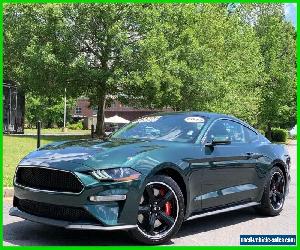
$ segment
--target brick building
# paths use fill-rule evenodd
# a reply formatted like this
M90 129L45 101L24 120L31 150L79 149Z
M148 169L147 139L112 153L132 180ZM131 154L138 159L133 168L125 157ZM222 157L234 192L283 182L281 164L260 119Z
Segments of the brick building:
M111 117L117 115L127 120L131 121L145 115L151 114L157 112L161 110L140 109L135 108L126 106L116 100L113 100L110 106L105 109L105 116L106 118ZM73 110L72 112L72 116L74 120L79 120L87 118L95 117L97 113L97 109L92 107L90 107L90 102L88 98L82 97L77 99L76 105ZM168 109L169 111L172 109Z
M91 117L95 114L97 114L97 111L91 107L90 106L90 102L88 98L82 97L77 99L75 108L71 111L73 120L82 119L86 117Z

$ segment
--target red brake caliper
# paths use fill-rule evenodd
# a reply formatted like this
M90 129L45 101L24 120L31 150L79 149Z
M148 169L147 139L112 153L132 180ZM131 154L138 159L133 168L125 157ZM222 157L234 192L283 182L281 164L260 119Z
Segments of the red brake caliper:
M169 202L166 202L165 207L165 211L166 215L170 216L172 211L172 207L171 202L167 201ZM166 190L162 189L161 188L160 193L163 197L165 195L165 191Z

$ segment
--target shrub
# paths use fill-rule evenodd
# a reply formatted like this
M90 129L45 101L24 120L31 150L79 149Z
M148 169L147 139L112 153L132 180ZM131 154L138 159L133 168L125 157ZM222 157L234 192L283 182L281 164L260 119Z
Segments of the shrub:
M288 133L287 130L278 128L273 128L272 131L272 141L277 142L286 142L288 137Z
M67 125L67 128L73 130L82 130L83 129L83 125L82 122L78 122L76 123Z

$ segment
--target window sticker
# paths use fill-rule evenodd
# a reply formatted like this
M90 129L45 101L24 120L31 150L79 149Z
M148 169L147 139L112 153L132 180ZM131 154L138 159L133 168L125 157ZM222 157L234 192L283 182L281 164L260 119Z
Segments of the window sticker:
M186 117L184 120L185 122L190 123L204 123L205 121L205 119L201 117Z
M154 122L158 121L161 117L162 116L151 116L147 117L143 117L139 119L138 119L132 123L144 123L148 122L151 123L149 122Z

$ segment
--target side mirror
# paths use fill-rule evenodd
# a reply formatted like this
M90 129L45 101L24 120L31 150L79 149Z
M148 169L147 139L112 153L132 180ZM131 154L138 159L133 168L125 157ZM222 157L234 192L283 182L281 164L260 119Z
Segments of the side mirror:
M207 146L211 147L217 145L227 145L231 143L231 141L229 137L227 136L217 136L219 137L214 137L212 141L205 144L205 146Z

